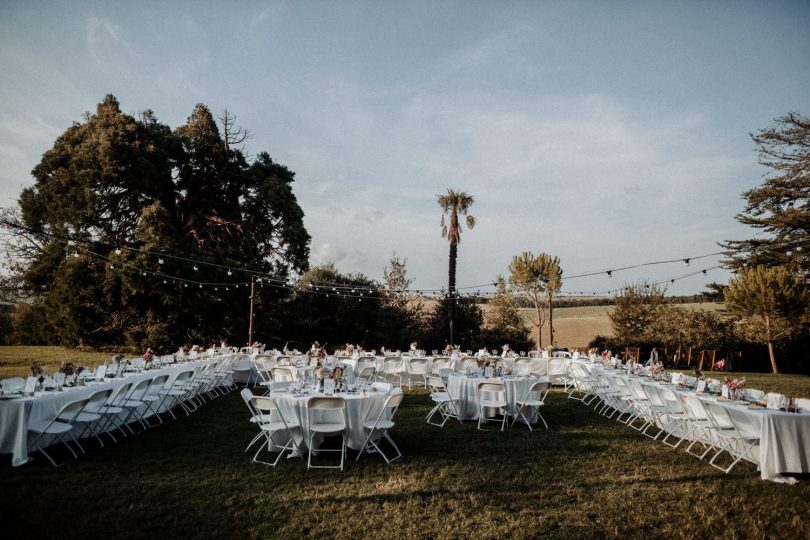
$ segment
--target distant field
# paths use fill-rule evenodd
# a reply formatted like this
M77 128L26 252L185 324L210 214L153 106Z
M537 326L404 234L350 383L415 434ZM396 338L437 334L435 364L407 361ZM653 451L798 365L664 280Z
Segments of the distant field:
M598 335L612 336L612 328L608 314L613 310L613 306L586 306L584 307L574 307L558 308L554 310L555 341L557 346L584 349ZM719 311L723 309L722 304L712 303L697 303L693 304L675 304L686 309L712 311ZM548 324L543 329L543 346L549 346ZM532 309L521 309L522 313L527 321L531 319ZM487 305L482 305L485 315L487 311Z

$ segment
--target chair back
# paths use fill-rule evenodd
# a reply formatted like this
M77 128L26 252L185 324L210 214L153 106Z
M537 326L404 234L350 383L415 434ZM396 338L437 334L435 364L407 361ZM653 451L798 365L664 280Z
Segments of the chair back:
M452 363L452 359L447 357L437 357L433 359L431 370L433 374L438 374L442 368L446 368L450 369Z
M137 383L137 384L130 393L127 399L136 400L140 400L146 393L154 378L147 378Z
M272 377L274 382L289 382L295 379L291 368L287 367L276 366L271 369Z
M121 385L115 393L109 400L108 405L112 406L116 406L126 400L130 392L133 383L126 383Z
M154 378L151 384L144 395L147 396L154 396L158 394L158 392L164 388L168 381L169 377L168 373Z
M112 394L114 390L111 388L101 390L97 391L90 395L87 401L85 408L88 412L93 412L99 410L107 401Z
M412 358L409 362L409 373L414 374L423 374L427 372L428 362L428 358Z
M463 357L460 362L461 367L463 370L470 369L478 369L478 360L473 357Z
M282 366L288 366L291 364L291 360L289 356L278 356L276 359L277 365Z
M534 382L530 387L527 394L527 399L531 398L532 396L536 396L539 401L545 401L551 385L549 381L541 381L537 382Z
M477 386L479 402L486 400L492 402L498 402L505 406L506 404L506 386L501 382L480 382Z
M387 373L400 373L402 369L402 359L399 357L386 357L383 362L383 371Z
M71 423L85 407L90 398L84 398L82 399L65 404L56 416L56 420L67 423Z
M357 373L356 378L366 380L370 380L374 377L376 370L373 366L366 365L360 368Z
M431 392L443 392L447 389L441 377L433 376L427 377L427 384Z

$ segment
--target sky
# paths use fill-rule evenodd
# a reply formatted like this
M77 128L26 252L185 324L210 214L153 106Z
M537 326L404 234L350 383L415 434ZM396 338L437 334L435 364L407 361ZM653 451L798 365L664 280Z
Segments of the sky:
M733 219L745 207L741 193L761 183L767 170L759 164L751 135L790 111L810 116L810 1L497 2L493 1L95 2L74 2L0 1L0 206L14 206L21 190L33 183L30 172L58 135L111 92L130 115L151 108L161 122L177 128L200 102L217 114L227 108L252 135L244 150L253 155L263 150L297 173L294 187L311 237L311 264L334 262L341 272L360 272L379 281L391 254L405 258L414 289L440 289L447 286L448 243L440 235L438 195L451 188L473 194L477 227L461 233L457 285L472 291L506 273L511 258L525 251L559 256L564 272L564 292L606 292L640 280L661 281L697 273L668 285L668 294L693 294L710 281L727 282L726 270L707 270L718 265L718 256L606 274L607 270L654 261L685 259L719 251L717 241L747 238L756 233ZM565 279L594 271L596 276Z

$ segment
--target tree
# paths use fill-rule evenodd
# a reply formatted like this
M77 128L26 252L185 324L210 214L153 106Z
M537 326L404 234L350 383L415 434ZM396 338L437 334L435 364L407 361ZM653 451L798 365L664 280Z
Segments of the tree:
M475 217L467 214L475 199L464 192L448 189L446 194L437 196L437 202L442 209L441 228L442 237L448 239L450 245L449 250L448 285L448 296L450 300L447 313L448 319L450 342L454 344L454 323L456 307L456 270L458 246L461 240L462 227L458 215L466 216L465 220L468 228L473 229L476 223Z
M747 336L767 345L773 374L779 373L773 346L774 342L791 334L799 329L810 308L810 293L804 280L785 266L767 267L763 265L750 268L743 268L731 280L728 289L725 293L725 303L730 312L740 317Z
M509 266L510 277L509 281L512 286L529 299L534 308L534 318L529 321L531 325L535 327L537 332L537 347L542 347L542 328L546 319L546 307L549 311L549 321L551 317L553 294L560 289L562 272L558 258L542 252L536 257L530 252L525 252L521 256L514 256ZM553 326L551 326L551 342L553 346Z
M751 136L758 149L759 163L771 170L762 185L747 191L743 195L747 202L745 209L737 217L737 221L765 232L769 237L738 241L728 241L721 245L726 248L727 263L731 268L740 269L747 265L758 266L790 265L803 269L805 280L810 276L810 260L807 255L810 250L810 120L794 112L777 119L776 124Z
M475 348L481 341L481 330L483 323L483 313L473 298L458 298L444 297L438 303L435 309L428 318L423 340L427 349L441 349L447 342L447 337L451 318L449 313L451 308L455 310L455 334L456 342L463 350Z
M482 331L481 340L485 347L489 345L508 343L516 350L526 350L532 348L532 342L528 335L529 330L524 319L516 305L516 301L503 276L497 276L496 281L496 294L488 303L487 327Z
M9 245L12 280L20 295L29 298L36 315L28 319L45 323L52 343L98 345L167 346L246 335L248 293L240 284L251 279L247 272L225 272L222 266L247 267L277 281L308 268L309 238L303 223L303 214L292 191L293 173L262 152L250 163L234 145L241 135L227 112L224 140L211 113L204 105L197 105L187 123L174 131L157 121L153 112L145 111L137 118L123 113L115 96L108 95L84 121L67 128L33 170L34 185L21 192L18 212L7 212L2 221L15 238ZM270 308L289 292L269 287L262 290L258 303ZM200 289L174 277L215 284ZM197 265L187 259L211 263Z
M394 252L389 260L388 266L383 269L383 277L384 293L389 303L396 306L403 307L407 305L408 299L407 291L414 280L407 277L407 259L400 259Z
M651 341L655 339L656 322L660 319L666 304L664 296L665 290L657 285L642 282L625 286L620 295L616 297L614 309L609 314L615 336L622 342L629 343L644 341Z

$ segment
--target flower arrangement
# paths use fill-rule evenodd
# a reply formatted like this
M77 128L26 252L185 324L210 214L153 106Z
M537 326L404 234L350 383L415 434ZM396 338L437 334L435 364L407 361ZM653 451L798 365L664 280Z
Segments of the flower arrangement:
M746 382L744 378L742 379L735 379L727 378L721 385L728 388L728 397L731 399L739 399L742 395L745 389Z

